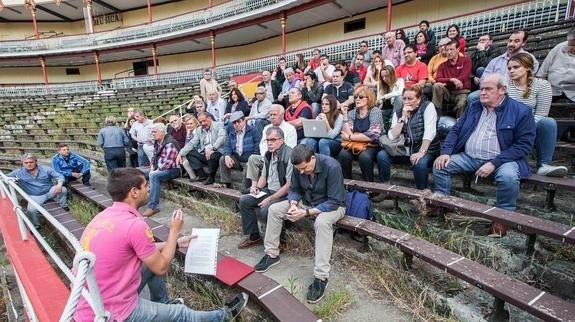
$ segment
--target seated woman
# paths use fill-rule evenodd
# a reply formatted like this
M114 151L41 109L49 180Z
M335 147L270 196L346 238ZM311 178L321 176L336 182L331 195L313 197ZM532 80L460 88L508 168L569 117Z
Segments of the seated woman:
M326 95L321 101L321 113L316 118L316 120L321 120L325 121L328 131L328 136L324 138L305 138L299 143L305 144L315 151L321 154L336 157L339 153L341 149L341 132L343 125L343 116L337 107L337 100L335 96L331 95Z
M511 57L508 62L508 74L510 79L508 89L508 96L525 104L532 108L537 127L536 141L535 144L537 159L536 163L537 169L537 174L541 175L561 177L567 175L568 169L563 166L552 166L553 155L555 148L557 137L557 122L552 118L548 117L552 98L552 91L550 83L546 80L534 77L534 63L531 55L527 53L520 53Z
M429 45L429 41L428 36L426 32L421 31L416 34L415 39L415 44L417 48L417 57L419 60L427 65L432 57L436 54L434 46Z
M357 88L354 93L355 99L355 109L348 112L346 107L342 109L344 125L341 133L342 141L347 140L366 145L362 151L342 149L339 154L338 158L341 165L344 178L351 179L352 175L352 160L358 158L362 174L361 178L365 181L373 181L374 174L373 167L379 147L378 144L378 139L383 130L383 122L381 110L375 106L376 100L375 93L371 88L364 85Z
M458 25L454 24L453 24L448 27L448 28L445 36L451 39L451 40L455 40L459 42L459 47L460 53L464 56L466 56L466 42L465 38L461 35L460 30Z
M396 78L395 70L392 66L384 65L380 73L380 78L377 90L377 105L381 107L382 111L382 116L384 120L384 124L388 124L392 112L398 110L402 105L402 94L404 87L404 82L402 78Z
M396 32L396 39L402 40L404 43L406 45L410 43L409 39L408 39L406 34L404 30L402 29L398 29Z
M422 89L418 86L409 86L404 89L403 94L403 107L393 113L391 127L387 134L388 138L392 140L403 134L405 138L405 146L408 147L408 156L392 156L383 148L377 155L378 169L381 183L390 181L390 169L392 163L403 163L410 164L415 178L416 188L422 190L428 188L428 167L438 155L440 150L439 140L436 134L437 115L434 104L426 100L422 100Z
M182 117L182 119L185 125L186 131L186 137L185 141L187 145L193 138L195 133L196 127L198 129L199 123L196 117L192 114L187 114ZM195 182L196 178L195 173L187 159L188 158L183 158L182 167L185 169L191 181Z
M380 76L381 71L384 65L384 60L379 56L375 56L372 58L372 62L368 67L368 69L363 84L372 87L373 89L377 88Z
M232 113L236 111L242 111L244 114L244 116L249 116L250 112L249 104L245 99L239 88L233 88L230 92L230 97L226 106L224 117L224 123L227 123Z

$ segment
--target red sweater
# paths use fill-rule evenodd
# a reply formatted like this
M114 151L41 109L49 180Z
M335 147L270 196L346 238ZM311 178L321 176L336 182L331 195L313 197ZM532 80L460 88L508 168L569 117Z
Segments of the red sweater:
M436 82L445 83L447 88L450 90L456 90L455 86L450 80L451 78L455 78L459 80L463 83L463 89L471 90L471 80L470 78L472 66L472 62L470 58L466 56L462 57L460 56L454 64L452 64L449 59L443 63L439 66L437 71Z

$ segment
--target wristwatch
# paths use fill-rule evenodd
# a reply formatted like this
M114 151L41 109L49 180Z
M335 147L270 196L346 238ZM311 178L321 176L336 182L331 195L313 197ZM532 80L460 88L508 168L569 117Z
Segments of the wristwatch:
M310 217L310 214L309 209L306 209L306 213L305 217Z
M298 203L298 201L292 200L291 202L290 200L290 205L297 205Z

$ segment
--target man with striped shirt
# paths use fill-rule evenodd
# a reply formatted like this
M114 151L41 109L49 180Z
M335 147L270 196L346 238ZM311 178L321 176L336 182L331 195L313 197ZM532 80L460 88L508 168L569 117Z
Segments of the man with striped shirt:
M480 100L470 104L462 116L448 134L441 149L441 155L435 160L433 172L436 192L449 195L451 191L451 175L465 173L474 173L476 182L479 178L486 178L492 175L496 183L496 207L512 211L516 210L516 203L519 192L520 179L530 176L530 170L526 158L533 148L536 134L536 127L532 111L529 107L508 97L507 93L507 87L504 76L496 74L485 76L480 85ZM494 222L492 229L493 233L503 236L506 232L506 227Z

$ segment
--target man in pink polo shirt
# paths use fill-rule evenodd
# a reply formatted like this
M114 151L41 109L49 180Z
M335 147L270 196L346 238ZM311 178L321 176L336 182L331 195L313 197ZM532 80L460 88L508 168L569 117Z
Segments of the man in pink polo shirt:
M245 307L248 297L243 292L222 308L211 311L195 311L182 304L170 304L154 302L138 297L138 291L141 281L141 272L148 270L157 275L164 275L169 268L177 247L187 247L193 236L178 237L183 223L183 212L179 209L175 211L170 223L170 232L166 242L155 243L151 230L137 209L146 204L149 197L149 185L144 176L138 169L128 168L121 168L113 171L108 178L107 189L114 202L112 206L95 216L86 228L81 239L82 247L96 256L94 271L105 309L110 313L109 321L227 321L233 318ZM74 317L76 321L94 321L94 311L82 296ZM142 270L142 263L146 268Z

